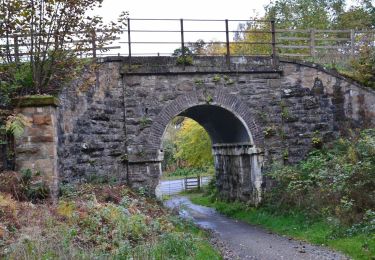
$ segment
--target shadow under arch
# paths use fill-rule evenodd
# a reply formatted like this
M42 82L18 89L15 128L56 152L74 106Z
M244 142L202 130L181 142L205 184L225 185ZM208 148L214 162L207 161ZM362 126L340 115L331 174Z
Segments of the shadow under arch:
M242 121L229 111L219 106L213 105L204 104L191 107L176 116L181 116L191 118L197 122L206 130L210 137L213 145L218 144L224 144L222 143L231 144L240 143L252 145L253 143L251 134Z
M185 94L180 96L166 106L158 115L151 126L149 137L149 146L156 150L161 149L163 137L167 126L171 120L177 116L185 116L193 119L203 126L209 134L212 139L213 144L226 143L247 143L253 147L263 148L263 137L261 129L256 123L251 114L248 106L234 95L229 94L224 91L217 90L213 94L209 103L201 93L194 92Z

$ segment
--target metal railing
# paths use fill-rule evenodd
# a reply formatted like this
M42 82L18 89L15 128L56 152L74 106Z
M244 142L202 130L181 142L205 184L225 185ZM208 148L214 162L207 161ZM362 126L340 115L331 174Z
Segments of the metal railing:
M133 56L182 56L182 57L198 55L212 56L217 55L225 56L227 64L230 65L230 56L266 56L272 58L273 65L277 64L277 57L290 57L317 61L323 63L337 59L346 61L355 56L363 44L375 46L374 31L336 30L314 30L280 29L275 21L269 20L231 20L227 19L219 20L191 19L146 19L128 18L127 30L121 32L122 34L112 38L111 43L105 46L97 44L97 38L100 32L78 32L76 37L64 43L67 49L75 51L74 45L84 45L85 47L76 49L80 57L121 56L128 56L129 64ZM0 37L0 55L7 49L12 57L17 61L21 59L26 60L30 53L29 49L30 41L28 34L19 33L8 37L5 43L5 37ZM79 38L79 34L90 34L84 39Z
M276 38L275 21L261 20L230 20L226 19L222 20L194 19L132 19L128 18L127 40L118 42L121 44L125 44L129 47L126 54L130 61L132 56L151 56L163 54L173 55L173 52L164 52L160 53L159 51L151 53L133 53L134 47L140 45L171 45L180 50L179 56L185 57L192 54L187 51L202 40L204 45L211 47L211 50L201 53L191 53L194 55L206 55L210 56L219 55L225 55L228 66L230 62L231 52L231 46L239 44L244 45L264 45L269 46L270 53L265 54L276 60L277 55L276 52ZM252 33L269 35L269 41L236 41L234 36L240 34ZM161 23L168 21L170 27L175 26L175 29L150 29L146 28L138 29L133 29L133 23L142 24L144 27L146 22ZM259 24L258 28L264 28L247 32L247 31L237 29L239 23L249 23L249 22ZM196 35L209 34L214 33L215 37L222 37L223 40L209 40L203 41L201 37ZM164 36L173 34L178 35L179 39L171 40L173 37L166 36L167 40L153 40L156 34ZM133 40L133 36L138 34L149 35L146 39L152 40ZM195 34L195 40L187 40L186 37L189 34ZM204 29L208 24L215 24L216 29ZM198 27L203 29L187 29L186 24L194 28ZM230 24L235 23L236 29L230 29ZM220 48L215 48L216 45Z

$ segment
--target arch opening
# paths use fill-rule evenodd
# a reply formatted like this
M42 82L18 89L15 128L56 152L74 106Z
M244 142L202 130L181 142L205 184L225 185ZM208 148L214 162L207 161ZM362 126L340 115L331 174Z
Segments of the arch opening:
M256 204L260 201L260 192L262 180L261 175L261 169L262 157L258 149L254 146L253 139L248 127L243 119L231 111L218 105L202 104L187 108L183 111L177 114L174 118L189 118L195 121L205 129L211 140L210 150L214 159L214 170L216 182L216 186L219 191L220 196L226 199L234 200L238 199ZM166 138L167 126L163 135L162 140Z
M212 145L224 143L230 144L239 143L252 143L251 136L249 132L246 128L243 122L231 112L221 107L212 105L198 105L187 109L178 115L190 118L194 120L204 127L210 136L212 141Z

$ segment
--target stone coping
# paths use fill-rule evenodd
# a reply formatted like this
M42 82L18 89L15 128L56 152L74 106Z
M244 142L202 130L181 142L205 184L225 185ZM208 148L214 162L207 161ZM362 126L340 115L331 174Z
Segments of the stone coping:
M14 98L12 100L12 105L15 107L33 107L52 106L56 107L59 105L59 101L56 97L48 95L32 95L30 96L26 96Z

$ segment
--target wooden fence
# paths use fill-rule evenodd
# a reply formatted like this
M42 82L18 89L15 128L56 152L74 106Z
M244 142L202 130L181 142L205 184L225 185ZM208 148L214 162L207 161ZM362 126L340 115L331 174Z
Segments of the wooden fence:
M279 57L290 57L304 59L310 59L317 60L323 63L347 60L355 57L363 46L370 46L374 47L375 39L375 31L343 30L318 30L312 29L310 30L276 30L276 45Z

